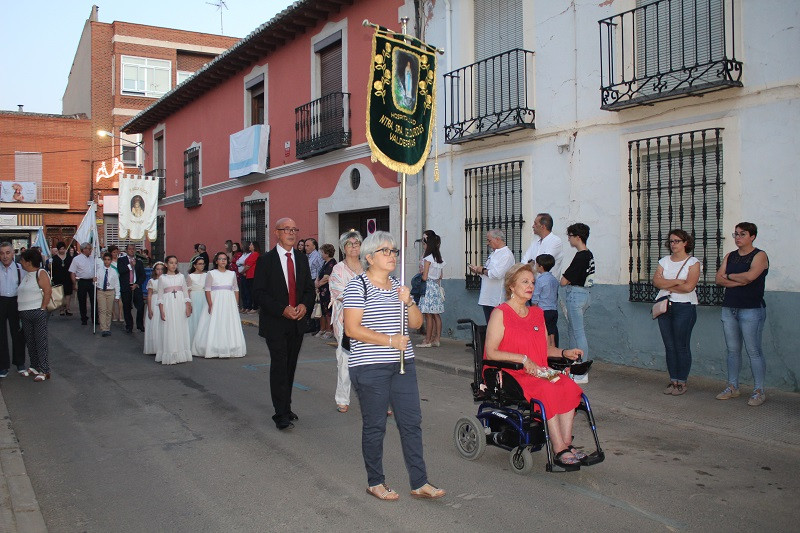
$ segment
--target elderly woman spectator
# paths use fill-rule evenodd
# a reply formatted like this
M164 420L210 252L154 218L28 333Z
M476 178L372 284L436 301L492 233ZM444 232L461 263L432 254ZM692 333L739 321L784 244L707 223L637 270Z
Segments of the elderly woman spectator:
M660 259L653 280L653 285L660 290L655 298L667 297L670 301L670 311L657 317L659 328L665 348L667 368L670 376L670 382L663 392L669 395L683 395L687 389L687 381L692 361L690 341L692 331L697 319L696 307L699 303L695 289L702 270L701 262L689 254L693 250L694 238L683 229L673 229L669 234L666 244L671 254Z
M573 470L586 455L572 445L572 433L575 409L580 403L582 391L574 381L566 378L551 382L547 377L547 357L565 357L574 361L584 354L580 349L562 350L553 346L548 346L547 335L543 311L537 306L526 306L534 290L534 273L531 265L519 263L509 268L504 280L505 302L497 307L492 313L487 327L484 358L488 360L508 361L522 364L523 368L519 370L504 370L518 382L527 398L535 398L543 403L546 414L549 433L555 456L555 464L567 470Z
M494 308L503 301L503 280L507 271L515 262L513 253L505 244L505 233L499 229L492 229L487 232L487 243L492 250L483 266L469 265L469 269L474 273L481 276L481 286L478 304L482 306L487 323Z
M39 382L50 379L50 370L48 358L48 317L47 306L51 298L51 286L50 279L47 273L42 267L42 255L37 249L29 249L22 253L20 263L26 273L19 285L17 296L17 302L23 333L28 350L31 365L27 372L34 375L34 381Z
M330 244L323 244L320 250L324 263L318 274L315 284L319 298L321 309L320 328L319 332L315 335L325 339L330 338L333 334L332 330L330 305L331 301L331 295L329 285L330 276L336 263L334 258L335 252L335 248Z
M411 487L411 496L418 498L439 498L445 495L445 491L429 484L423 455L420 402L413 351L409 336L405 333L408 327L417 328L422 324L422 315L407 288L389 274L395 269L400 252L393 236L387 232L377 231L365 240L360 251L365 273L352 279L347 285L344 295L344 320L345 332L350 338L351 350L349 358L350 377L359 399L362 415L362 450L368 478L367 493L381 500L397 500L400 496L386 485L382 461L388 406L393 407ZM400 357L404 359L405 371L401 373ZM407 308L407 324L404 324L406 313L401 312L403 305Z
M364 272L359 257L361 248L362 238L358 231L352 230L341 234L339 241L339 247L345 258L333 267L329 280L330 296L332 300L332 323L334 335L337 341L336 351L338 372L335 400L339 413L346 413L349 409L351 385L348 366L349 350L342 346L343 328L343 293L349 281Z

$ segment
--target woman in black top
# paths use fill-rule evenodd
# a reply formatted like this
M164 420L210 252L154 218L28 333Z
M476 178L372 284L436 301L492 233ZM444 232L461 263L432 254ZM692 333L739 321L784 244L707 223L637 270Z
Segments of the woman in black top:
M73 257L67 253L67 248L65 242L57 242L57 253L53 257L51 262L52 280L52 285L62 285L64 296L62 305L59 311L59 315L65 315L72 316L70 309L71 297L73 290L73 285L68 271Z
M584 314L590 303L590 288L593 284L593 276L595 272L595 265L593 255L586 245L589 236L590 228L585 223L571 224L567 229L568 240L571 246L578 250L568 268L564 271L560 284L566 288L566 295L565 302L569 341L569 349L578 348L583 351L584 357L588 359L589 350L584 327Z
M716 284L725 287L721 316L727 351L728 385L716 398L722 400L739 397L739 373L741 366L741 352L743 344L747 351L754 380L754 390L747 404L753 406L759 406L765 401L764 382L766 366L761 344L766 317L766 305L764 299L765 281L769 268L769 261L766 253L752 245L758 233L756 225L748 222L743 222L736 225L733 236L737 249L726 255L716 275Z

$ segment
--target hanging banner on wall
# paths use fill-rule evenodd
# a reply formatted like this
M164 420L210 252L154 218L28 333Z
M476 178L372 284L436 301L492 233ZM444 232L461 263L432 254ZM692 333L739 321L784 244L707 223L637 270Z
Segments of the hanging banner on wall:
M258 124L230 135L229 148L229 178L238 178L253 173L265 173L269 163L269 142L270 126Z
M373 36L373 50L369 80L367 110L367 137L373 158L392 170L415 175L424 165L430 149L432 128L435 128L436 78L436 49L420 41L404 35L391 32L379 26Z
M157 236L156 221L158 202L158 178L130 174L122 177L119 181L118 230L120 239L142 240L146 232L149 241L155 241Z
M0 202L12 203L16 202L21 203L37 203L37 187L35 182L14 182L4 181L0 183Z

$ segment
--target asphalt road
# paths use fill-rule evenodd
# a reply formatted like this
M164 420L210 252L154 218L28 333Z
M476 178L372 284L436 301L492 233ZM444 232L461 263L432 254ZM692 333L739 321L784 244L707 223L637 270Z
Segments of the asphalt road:
M53 377L48 383L36 384L12 375L2 382L3 393L44 518L51 532L228 531L582 531L706 531L797 530L794 508L800 485L796 476L800 453L795 447L765 445L751 439L739 439L613 409L608 400L594 401L600 437L608 459L603 463L576 473L547 474L544 470L544 452L534 454L535 468L529 476L511 473L506 452L493 447L476 463L461 459L452 443L453 424L462 415L475 413L467 379L419 366L426 460L431 481L449 492L440 502L411 499L397 434L390 423L385 450L386 481L402 495L399 502L381 502L365 494L366 478L360 452L360 420L357 402L348 414L336 413L333 398L336 376L335 351L319 340L306 337L298 371L293 407L300 417L294 430L282 434L274 428L268 383L269 359L255 328L245 328L249 355L238 360L201 360L170 367L154 363L152 357L141 354L142 334L128 336L115 327L113 337L103 339L75 321L54 316L50 324ZM575 443L590 443L587 431L578 424Z

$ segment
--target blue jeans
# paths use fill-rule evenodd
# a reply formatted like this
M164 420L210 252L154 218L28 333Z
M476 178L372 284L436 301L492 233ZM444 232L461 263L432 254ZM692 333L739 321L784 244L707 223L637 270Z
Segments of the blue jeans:
M588 359L589 354L588 343L585 332L584 325L584 314L590 303L590 290L584 287L568 285L565 287L566 297L564 300L568 330L569 348L580 348L583 352L583 359Z
M658 323L662 338L665 347L667 368L672 382L686 383L690 371L692 360L690 345L691 334L697 318L696 306L687 302L673 303L669 312L658 317Z
M402 449L411 487L414 491L428 483L423 453L421 422L422 418L415 366L413 360L405 360L405 374L399 374L400 363L362 365L349 368L350 379L359 399L362 415L362 452L366 468L369 487L385 483L385 478L382 465L384 440L387 417L387 410L391 404L400 436Z
M754 388L763 390L763 386L766 370L766 365L762 350L762 334L766 318L766 307L749 309L741 308L722 307L721 318L727 351L728 382L738 388L739 384L739 374L741 367L741 352L743 343L747 351L754 380Z

